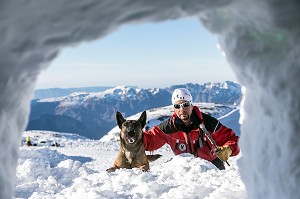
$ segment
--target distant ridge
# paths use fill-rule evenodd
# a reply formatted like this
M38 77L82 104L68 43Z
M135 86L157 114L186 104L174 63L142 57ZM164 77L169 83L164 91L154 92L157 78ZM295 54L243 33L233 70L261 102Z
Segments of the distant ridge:
M52 98L66 96L72 93L77 92L101 92L111 88L113 87L81 87L79 88L57 88L39 89L35 90L33 99L39 99Z

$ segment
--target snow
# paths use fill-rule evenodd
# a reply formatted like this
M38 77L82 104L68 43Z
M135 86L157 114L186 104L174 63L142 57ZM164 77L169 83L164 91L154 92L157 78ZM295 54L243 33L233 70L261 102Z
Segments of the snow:
M76 135L53 132L33 131L27 131L22 133L23 141L27 135L31 137L33 143L37 143L38 146L31 146L21 145L16 175L17 177L15 197L19 199L24 198L34 199L41 198L87 198L91 199L102 198L190 198L220 198L237 199L246 198L246 190L239 173L239 169L236 162L241 156L230 158L229 163L232 165L224 171L218 170L214 165L209 162L199 158L195 158L190 154L184 154L176 156L165 146L154 153L163 154L163 157L154 162L150 163L150 172L143 172L138 169L122 169L112 173L108 173L104 171L112 165L117 154L119 143L111 141L107 142L91 140ZM60 144L59 148L51 145L54 141Z
M299 133L300 125L299 102L300 98L299 35L299 1L294 0L288 1L277 0L267 1L254 0L250 1L236 1L232 0L222 1L183 0L149 1L145 0L135 1L131 0L75 1L68 0L52 1L30 1L11 0L1 2L0 12L1 18L0 25L1 39L0 54L0 88L1 92L0 103L0 132L1 146L0 159L1 163L0 176L0 199L10 198L14 191L16 166L18 161L21 132L25 129L29 114L30 100L33 95L35 83L40 72L47 67L64 47L98 39L115 30L122 25L129 24L161 21L191 16L197 16L207 29L218 36L221 48L236 75L238 80L246 89L246 95L241 111L243 115L243 123L241 127L241 132L240 146L243 152L243 156L238 162L240 174L247 188L248 198L300 198L299 179L300 139ZM84 180L73 189L84 192L90 181ZM94 196L96 192L89 192Z
M241 124L239 120L240 118L240 108L237 108L218 118L222 124L232 129L236 134L236 135L241 136L240 130Z
M101 92L74 92L69 95L61 97L52 98L48 98L37 100L39 102L61 102L62 107L63 106L73 106L77 104L82 104L90 99L105 99L103 98L114 100L122 100L130 98L132 100L136 100L139 93L139 95L147 94L146 93L146 91L154 94L158 93L159 89L146 89L146 90L138 88L134 86L118 86Z

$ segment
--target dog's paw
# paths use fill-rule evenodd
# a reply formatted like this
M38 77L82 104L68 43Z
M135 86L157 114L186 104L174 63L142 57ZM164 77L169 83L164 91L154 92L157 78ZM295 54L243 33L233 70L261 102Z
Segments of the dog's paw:
M144 172L148 172L149 171L149 167L148 167L145 165L141 166L138 168L140 169Z
M113 167L112 167L108 169L105 170L110 173L111 172L113 172L117 169Z

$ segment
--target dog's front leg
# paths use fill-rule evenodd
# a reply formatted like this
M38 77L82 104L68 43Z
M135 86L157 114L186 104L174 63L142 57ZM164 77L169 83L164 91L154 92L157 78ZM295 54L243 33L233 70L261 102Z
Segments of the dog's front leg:
M113 172L117 169L119 168L116 167L112 167L105 170L110 173L111 172Z
M140 169L144 172L150 171L149 170L149 166L145 165L143 165L138 168Z

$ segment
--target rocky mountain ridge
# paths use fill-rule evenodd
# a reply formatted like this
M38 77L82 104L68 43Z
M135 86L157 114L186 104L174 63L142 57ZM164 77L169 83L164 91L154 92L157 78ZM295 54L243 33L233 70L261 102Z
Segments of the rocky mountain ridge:
M29 122L26 130L47 130L51 131L75 133L81 135L94 139L99 139L115 126L115 111L121 111L125 117L130 116L142 111L167 106L171 104L171 94L175 88L184 87L189 89L193 97L193 102L205 102L222 104L227 105L238 105L242 96L241 92L240 85L233 82L227 81L223 83L207 83L202 85L196 84L175 85L165 89L157 88L145 89L127 86L120 86L100 92L76 92L66 96L54 98L40 99L31 100L31 112Z

